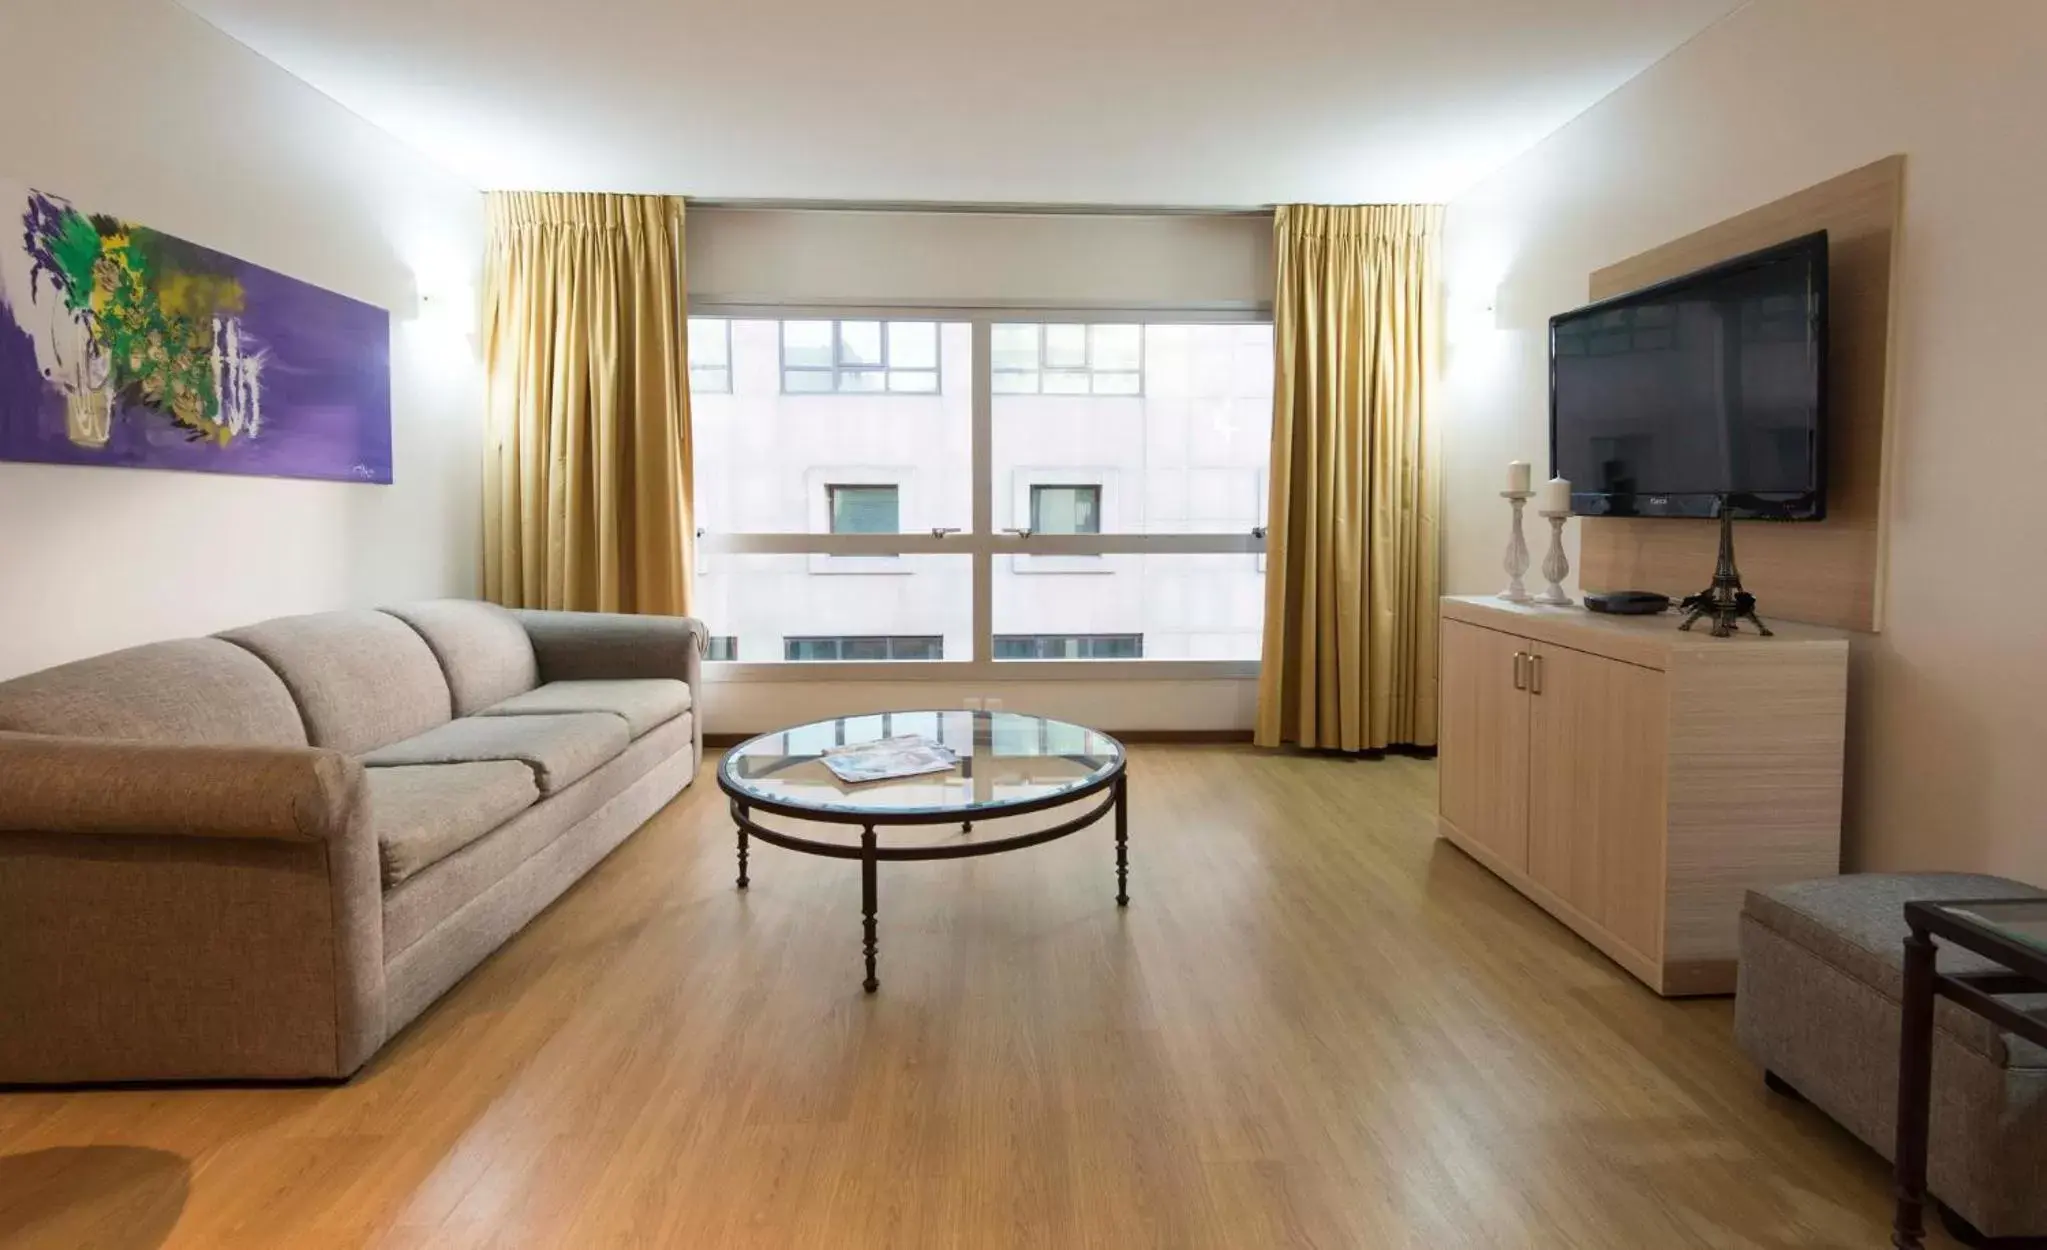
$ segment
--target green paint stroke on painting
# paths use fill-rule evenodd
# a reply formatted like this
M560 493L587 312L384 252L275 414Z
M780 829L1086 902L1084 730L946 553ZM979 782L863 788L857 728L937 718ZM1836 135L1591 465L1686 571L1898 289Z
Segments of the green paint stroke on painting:
M255 410L238 403L224 420L216 335L228 335L230 382L253 398L255 380L241 350L235 316L243 310L245 292L231 276L191 271L176 264L171 242L148 230L105 217L91 219L68 207L44 218L43 252L64 281L68 309L88 315L92 341L106 363L108 387L126 403L146 407L167 416L194 439L211 439L225 446L237 434L254 432L244 414Z

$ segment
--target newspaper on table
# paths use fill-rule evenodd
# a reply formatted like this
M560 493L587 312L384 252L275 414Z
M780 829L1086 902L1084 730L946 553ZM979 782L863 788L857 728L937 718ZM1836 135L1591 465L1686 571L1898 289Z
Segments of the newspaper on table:
M822 762L841 781L854 784L949 771L957 765L958 757L952 749L922 735L904 735L865 743L827 748L822 755Z

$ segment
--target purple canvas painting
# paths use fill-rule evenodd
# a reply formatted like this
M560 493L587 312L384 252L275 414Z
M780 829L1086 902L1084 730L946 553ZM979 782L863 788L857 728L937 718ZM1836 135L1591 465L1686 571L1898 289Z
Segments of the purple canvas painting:
M0 460L171 469L389 484L392 480L389 312L133 223L85 212L58 196L0 183Z

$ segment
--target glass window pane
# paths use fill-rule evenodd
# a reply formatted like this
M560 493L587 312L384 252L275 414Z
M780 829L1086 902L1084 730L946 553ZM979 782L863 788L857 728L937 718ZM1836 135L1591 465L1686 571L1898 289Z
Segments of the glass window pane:
M841 365L878 365L884 362L882 351L882 327L879 321L843 321L839 323L839 351L838 360Z
M787 366L830 366L833 362L833 323L829 321L789 321L781 323L782 345L782 365Z
M937 527L967 528L973 524L973 325L963 320L936 324L941 367L931 370L779 368L785 326L777 319L733 318L728 379L735 391L693 408L696 523L712 534L830 532L824 486L837 483L894 482L903 484L901 524L914 533ZM781 656L779 642L754 654ZM833 393L865 386L865 392Z
M1098 534L1100 530L1099 508L1100 487L1091 485L1079 486L1032 486L1031 491L1032 530L1046 534Z
M840 658L849 661L884 661L890 658L889 641L886 637L855 637L842 640L840 647Z
M730 392L730 371L722 367L702 367L692 364L690 368L690 388L693 393L722 394Z
M1028 397L997 387L991 403L993 527L1029 527L1029 486L1100 482L1117 506L1098 515L1103 533L1246 533L1265 522L1272 420L1273 334L1270 324L1154 322L1142 326L1142 370L1062 370L1043 373L1044 398ZM1065 629L1057 633L1123 632Z
M831 532L838 534L892 534L901 532L899 523L898 488L894 486L861 486L835 485L827 488L829 493Z
M702 366L723 367L729 360L728 322L722 318L690 317L687 323L687 353L692 369Z
M991 326L991 365L996 370L1017 370L1034 371L1040 366L1039 349L1039 326L1032 324L998 324Z
M1090 367L1098 371L1136 371L1141 367L1143 330L1140 325L1111 324L1090 326L1089 330L1091 343Z
M992 374L992 390L998 394L1028 394L1037 392L1039 375L1034 371L1020 371L998 370Z
M995 631L1001 635L1088 639L1114 636L1116 642L1075 642L1076 659L1129 658L1211 660L1257 660L1261 654L1265 580L1255 554L1227 555L1108 555L1097 558L1105 571L1067 577L1014 573L1015 556L1001 555L994 559L993 606Z
M887 376L887 390L897 393L922 394L936 394L939 388L938 374L934 371L891 369Z
M1044 365L1049 368L1084 368L1087 363L1087 327L1081 325L1049 324L1044 327Z
M868 656L908 660L963 661L972 656L972 557L965 555L904 555L888 560L885 574L820 573L835 558L812 554L706 553L698 571L695 613L717 635L731 638L737 654L747 663L828 662Z
M893 369L936 369L938 365L938 337L936 324L928 322L888 322L887 327L887 363Z

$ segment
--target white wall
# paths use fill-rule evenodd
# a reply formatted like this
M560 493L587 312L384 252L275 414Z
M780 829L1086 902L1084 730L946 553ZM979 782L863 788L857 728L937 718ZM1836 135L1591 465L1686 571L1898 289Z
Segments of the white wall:
M1459 594L1497 590L1504 523L1499 467L1511 457L1546 462L1544 318L1584 300L1590 271L1895 151L1908 156L1896 366L1894 475L1886 632L1858 648L1851 709L1848 860L1857 869L1950 868L2000 872L2047 885L2047 773L2037 758L2047 735L2047 579L2039 575L2047 515L2032 504L2047 466L2047 405L2038 363L2047 331L2047 163L2039 159L2039 128L2047 110L2047 7L2034 0L1974 0L1965 6L1909 0L1763 0L1714 27L1450 206L1448 225L1450 356L1444 415L1448 589Z
M393 310L394 487L116 469L0 464L0 678L140 641L207 632L273 615L474 591L480 505L481 371L460 327L415 318L417 288L473 294L483 232L480 194L182 9L163 0L0 0L0 174Z

